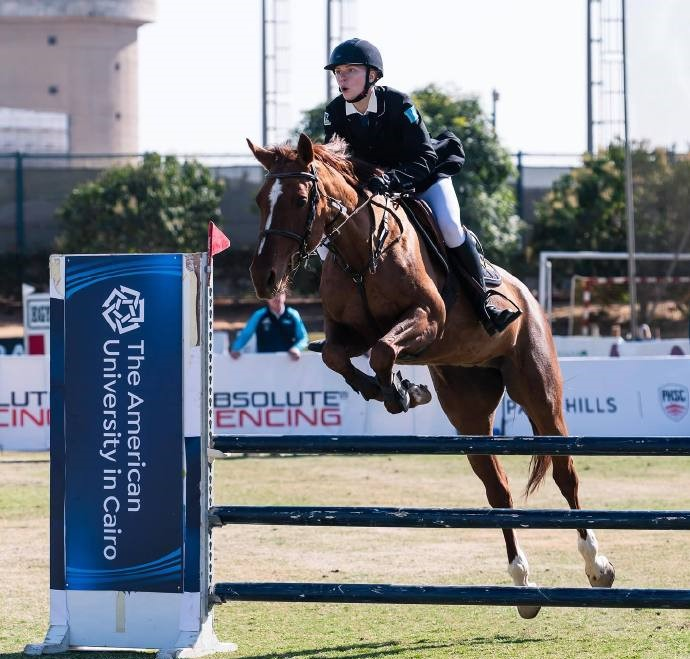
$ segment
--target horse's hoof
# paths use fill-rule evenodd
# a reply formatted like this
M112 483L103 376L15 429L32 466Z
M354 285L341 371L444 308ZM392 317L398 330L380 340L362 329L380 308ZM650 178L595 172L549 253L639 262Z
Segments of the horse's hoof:
M319 353L322 353L326 340L322 339L323 340L318 340L309 342L308 347L308 351Z
M409 395L410 401L410 408L429 403L432 399L431 393L426 385L418 385L413 383L406 379L402 381L403 386Z
M542 606L534 605L525 605L516 607L521 618L526 619L531 619L535 618L538 614Z
M535 618L541 609L541 605L520 605L516 607L521 618L526 619L531 619ZM537 587L535 583L528 582L525 586L527 588L535 588Z
M603 555L598 555L595 561L595 569L590 572L586 572L588 578L591 586L596 587L610 588L615 580L615 569L612 563Z

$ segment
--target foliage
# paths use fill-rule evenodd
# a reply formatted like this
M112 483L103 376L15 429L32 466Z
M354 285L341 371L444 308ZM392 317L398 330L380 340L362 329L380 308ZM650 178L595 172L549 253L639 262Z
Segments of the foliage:
M536 206L534 231L529 255L534 261L541 250L588 250L609 252L627 252L627 227L625 197L625 156L623 144L616 143L595 155L585 156L583 166L555 181L550 192ZM690 206L690 161L686 158L672 157L663 149L652 149L642 142L634 147L632 157L635 222L635 248L637 252L690 252L690 224L687 213ZM627 274L627 263L623 261L584 262L561 264L555 276L556 281L575 272L585 275L615 276ZM687 264L638 262L637 269L639 275L688 274ZM662 292L662 288L637 287L642 320L650 321ZM627 289L620 287L601 302L608 303L627 301ZM690 296L673 295L676 306L687 314Z
M624 147L619 142L595 155L585 157L583 166L555 181L551 190L536 207L536 217L531 247L534 257L542 250L563 250L627 251L627 230L625 196ZM632 153L636 251L661 252L687 251L690 246L687 212L690 202L690 163L687 159L671 160L663 149L654 150L641 143Z
M412 97L431 135L435 136L447 127L458 135L463 143L467 159L462 172L452 179L461 204L463 222L477 233L489 258L514 269L519 267L521 262L520 233L523 223L515 214L515 200L513 188L509 180L515 173L509 154L501 145L480 106L478 99L470 97L466 98L433 85L413 92ZM304 131L313 139L322 140L324 135L322 122L325 105L321 104L303 113L302 119L294 134Z
M224 183L214 179L209 169L195 161L181 163L174 157L162 157L155 153L145 154L141 165L127 165L108 169L96 180L77 186L57 212L63 229L57 240L57 248L63 252L131 252L196 251L203 249L208 220L219 220L219 205Z
M291 134L291 138L296 142L301 133L305 133L314 141L321 143L324 141L325 135L323 121L325 110L327 104L325 102L307 110L303 111L301 120Z

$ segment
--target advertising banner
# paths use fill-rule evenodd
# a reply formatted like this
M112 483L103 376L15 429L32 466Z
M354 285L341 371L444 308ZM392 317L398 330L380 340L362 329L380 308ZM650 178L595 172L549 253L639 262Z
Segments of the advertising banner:
M564 399L563 408L570 433L576 435L609 436L690 436L689 394L690 380L690 359L678 357L661 358L580 359L563 357L560 361L564 379ZM531 435L533 432L524 409L505 395L496 422L496 429L499 434L512 435Z
M295 363L284 353L270 354L248 354L235 361L227 355L214 355L214 412L215 432L222 434L282 434L296 432L303 434L385 434L454 435L455 431L442 413L435 394L431 403L404 414L389 415L381 403L365 401L349 387L339 375L326 368L318 355L308 353ZM688 395L690 384L690 356L675 357L605 358L560 358L564 381L564 411L570 433L575 435L627 436L644 435L690 436L690 417ZM49 446L46 362L42 357L0 357L0 446L5 450L43 450ZM496 414L494 431L498 434L533 434L526 415L509 397L504 397ZM423 367L400 366L404 378L431 386L428 370ZM359 358L352 361L362 370L369 372L366 360ZM168 386L168 375L172 370L172 361L161 368ZM155 421L163 427L169 420L167 411ZM163 332L155 340L162 340Z
M390 415L381 403L366 401L349 387L341 376L325 367L319 355L307 353L298 361L292 361L286 353L244 355L236 361L225 355L214 355L214 417L216 433L237 435L298 433L308 435L339 434L428 435L455 435L455 431L438 407L437 403L416 408L408 414ZM427 368L406 366L401 368L405 377L416 383L432 387ZM368 373L372 373L365 358L355 358L352 364Z
M48 367L48 359L42 355L16 357L0 355L0 450L21 450L32 451L49 449L50 411Z
M75 590L180 592L182 585L182 505L168 505L170 501L183 501L182 480L169 477L183 472L182 381L182 264L180 255L65 257L64 347L65 453L66 473L80 474L65 483L65 588Z

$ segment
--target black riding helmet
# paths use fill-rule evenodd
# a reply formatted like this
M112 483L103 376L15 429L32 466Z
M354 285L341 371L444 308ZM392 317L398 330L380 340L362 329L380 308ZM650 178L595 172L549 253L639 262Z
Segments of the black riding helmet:
M365 97L369 89L372 84L369 80L369 73L372 68L378 73L376 80L380 79L383 75L383 62L380 52L374 45L367 41L357 38L353 38L342 43L335 47L330 56L328 64L323 69L333 71L338 66L349 64L357 64L366 66L366 80L364 90L353 102L356 102Z

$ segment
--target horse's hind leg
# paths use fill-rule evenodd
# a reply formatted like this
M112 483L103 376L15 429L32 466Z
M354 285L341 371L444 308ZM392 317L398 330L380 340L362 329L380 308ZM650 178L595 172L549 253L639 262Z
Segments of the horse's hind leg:
M507 390L512 399L524 408L529 418L535 435L559 435L564 436L568 433L562 410L562 380L555 352L547 359L538 359L537 349L529 352L530 358L522 361L518 367L510 367L504 368ZM552 462L554 480L571 509L581 509L578 491L579 479L571 456L540 456L533 461L533 468L528 485L528 492L534 491L548 468L548 461ZM598 544L594 531L587 529L578 529L578 549L585 562L585 572L592 586L601 587L611 587L615 578L615 569L606 557L598 553Z
M585 562L585 572L591 585L597 587L611 587L615 578L615 568L606 557L598 553L598 541L593 531L588 529L578 529L578 549ZM571 456L553 456L553 478L569 505L571 509L581 509L578 494L579 479ZM535 429L535 434L553 434L540 432Z
M441 405L446 415L460 433L474 435L491 435L495 410L503 393L503 383L501 373L494 369L451 367L430 367L431 376ZM475 473L484 484L489 504L495 508L513 508L513 503L507 476L497 456L469 455L468 459ZM529 580L529 566L526 556L520 548L515 529L503 529L508 561L508 571L516 586L535 586ZM520 617L533 619L540 610L540 606L517 606Z

